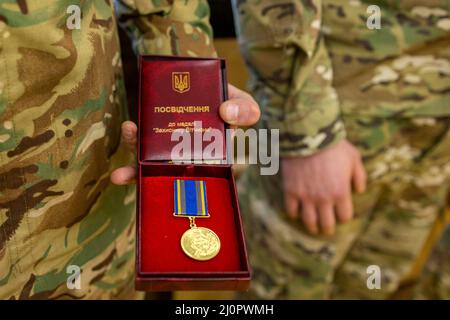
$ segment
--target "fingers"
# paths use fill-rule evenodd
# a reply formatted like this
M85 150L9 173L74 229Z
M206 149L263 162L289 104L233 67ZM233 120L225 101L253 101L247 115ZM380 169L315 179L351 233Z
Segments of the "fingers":
M351 219L353 214L351 202L345 201L336 206L340 209L334 210L333 203L321 203L315 204L312 202L304 199L301 203L301 219L308 232L314 235L318 234L320 232L326 235L332 235L335 233L336 223L336 215L340 221L345 222ZM292 195L289 195L285 197L287 212L290 218L297 218L298 216L299 203L296 197Z
M260 110L256 102L251 96L244 92L230 85L229 86L229 91L230 99L223 103L220 107L219 112L222 119L226 122L232 125L241 126L250 126L254 124L259 120L260 114Z
M318 206L318 213L321 230L325 235L330 235L334 234L336 222L333 207L334 206L330 203L323 203Z
M125 166L127 167L122 167L117 169L113 171L110 178L112 183L116 184L117 185L124 185L132 183L135 180L136 176L136 168L132 166Z
M303 201L302 204L301 214L302 216L302 221L307 230L312 234L316 234L319 232L318 225L318 220L316 211L313 204L312 203L307 201Z
M121 133L122 141L126 146L132 150L136 149L137 141L137 127L135 123L131 121L126 121L122 123L121 129Z
M303 201L301 209L301 218L304 225L308 231L312 234L316 234L319 232L317 215L313 204L307 201ZM299 214L299 205L300 203L298 198L294 195L290 194L285 194L285 204L288 216L293 219L298 218Z
M319 232L318 223L320 227L321 232L326 235L334 235L336 228L336 219L341 223L349 222L353 217L353 205L350 190L344 197L328 202L320 202L315 204L309 201L302 201L302 220L308 231L312 234L316 234Z
M354 187L356 192L358 193L362 193L365 191L366 187L366 180L367 178L365 169L361 159L359 155L358 155L355 161L355 163L353 167L353 173L352 178Z
M298 216L299 203L297 198L293 195L289 194L286 194L285 197L285 204L288 216L293 219L297 218Z
M351 197L350 192L348 195L341 199L337 201L335 205L335 209L336 215L340 223L345 223L349 221L353 218L353 206Z

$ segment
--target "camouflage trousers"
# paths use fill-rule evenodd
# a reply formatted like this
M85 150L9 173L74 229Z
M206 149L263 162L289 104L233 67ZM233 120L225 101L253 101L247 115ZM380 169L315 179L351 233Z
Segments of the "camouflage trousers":
M349 140L361 150L368 175L368 190L363 194L354 196L355 217L350 223L338 225L336 234L330 237L309 235L299 222L291 221L285 214L280 176L260 176L258 167L251 167L239 181L240 201L244 219L251 263L254 275L250 291L244 297L272 299L278 298L291 299L370 298L379 299L402 297L437 298L449 298L450 288L450 230L442 239L431 260L427 258L447 223L445 211L449 188L450 166L450 118L366 118L347 115L344 119ZM368 267L379 266L381 289L368 289ZM412 287L407 296L398 295L407 283Z

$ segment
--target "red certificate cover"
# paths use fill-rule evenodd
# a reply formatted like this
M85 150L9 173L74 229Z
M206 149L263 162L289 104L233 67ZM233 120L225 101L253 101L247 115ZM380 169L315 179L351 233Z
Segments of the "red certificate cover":
M141 136L141 157L146 160L171 160L170 153L177 141L171 141L171 134L173 129L180 129L193 130L195 121L200 121L203 129L211 128L218 129L224 136L224 123L219 116L219 107L225 96L222 75L222 61L218 59L169 59L165 60L157 59L158 60L142 61L141 71L144 76L141 79ZM192 142L192 159L202 159L202 155L197 152L202 150L208 142L203 142L202 148L195 150ZM211 159L225 159L225 144L221 152L214 155Z

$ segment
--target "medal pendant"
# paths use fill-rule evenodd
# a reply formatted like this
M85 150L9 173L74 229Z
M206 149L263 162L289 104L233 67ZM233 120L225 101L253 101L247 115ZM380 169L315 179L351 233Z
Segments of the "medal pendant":
M186 255L193 259L201 261L209 260L213 258L219 253L221 244L218 236L211 230L207 228L201 227L192 227L183 234L180 241L182 249Z
M209 229L204 227L197 227L195 223L195 218L209 218L208 206L206 194L206 185L205 181L189 180L182 180L178 179L174 181L174 217L185 217L189 218L190 224L190 229L184 232L180 240L181 247L184 253L189 257L195 260L202 261L206 261L215 257L220 252L221 243L219 238L216 233Z

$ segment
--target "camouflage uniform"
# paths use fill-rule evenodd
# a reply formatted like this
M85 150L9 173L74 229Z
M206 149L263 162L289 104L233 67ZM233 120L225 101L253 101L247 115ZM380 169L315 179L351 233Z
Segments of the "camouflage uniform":
M111 170L134 160L120 145L120 125L127 115L116 21L111 1L4 0L0 4L0 299L50 298L130 298L135 296L133 280L134 272L134 224L135 190L133 186L116 187L109 182ZM205 0L172 1L168 0L123 0L118 5L119 17L133 37L135 47L141 52L159 54L214 55L211 39L211 28L208 22L209 9ZM78 5L81 10L81 29L70 30L65 24L71 13L65 13L69 5ZM81 289L68 289L66 282L70 264L81 267Z
M260 126L266 128L280 128L280 151L282 156L308 156L347 137L362 153L368 176L368 190L362 195L354 195L355 217L350 223L338 226L336 236L309 236L298 222L289 221L285 213L280 176L259 176L259 168L251 168L244 176L239 185L254 277L250 296L263 298L390 298L405 284L416 280L434 240L447 222L444 212L450 179L450 2L442 0L429 1L421 0L348 1L328 0L235 0L234 5L241 47L251 73L251 88L263 110ZM367 269L372 264L381 268L381 290L369 290L367 286ZM370 30L365 23L370 15L366 11L369 4L381 7L381 29ZM435 263L430 269L429 281L436 280L431 271L440 269Z

